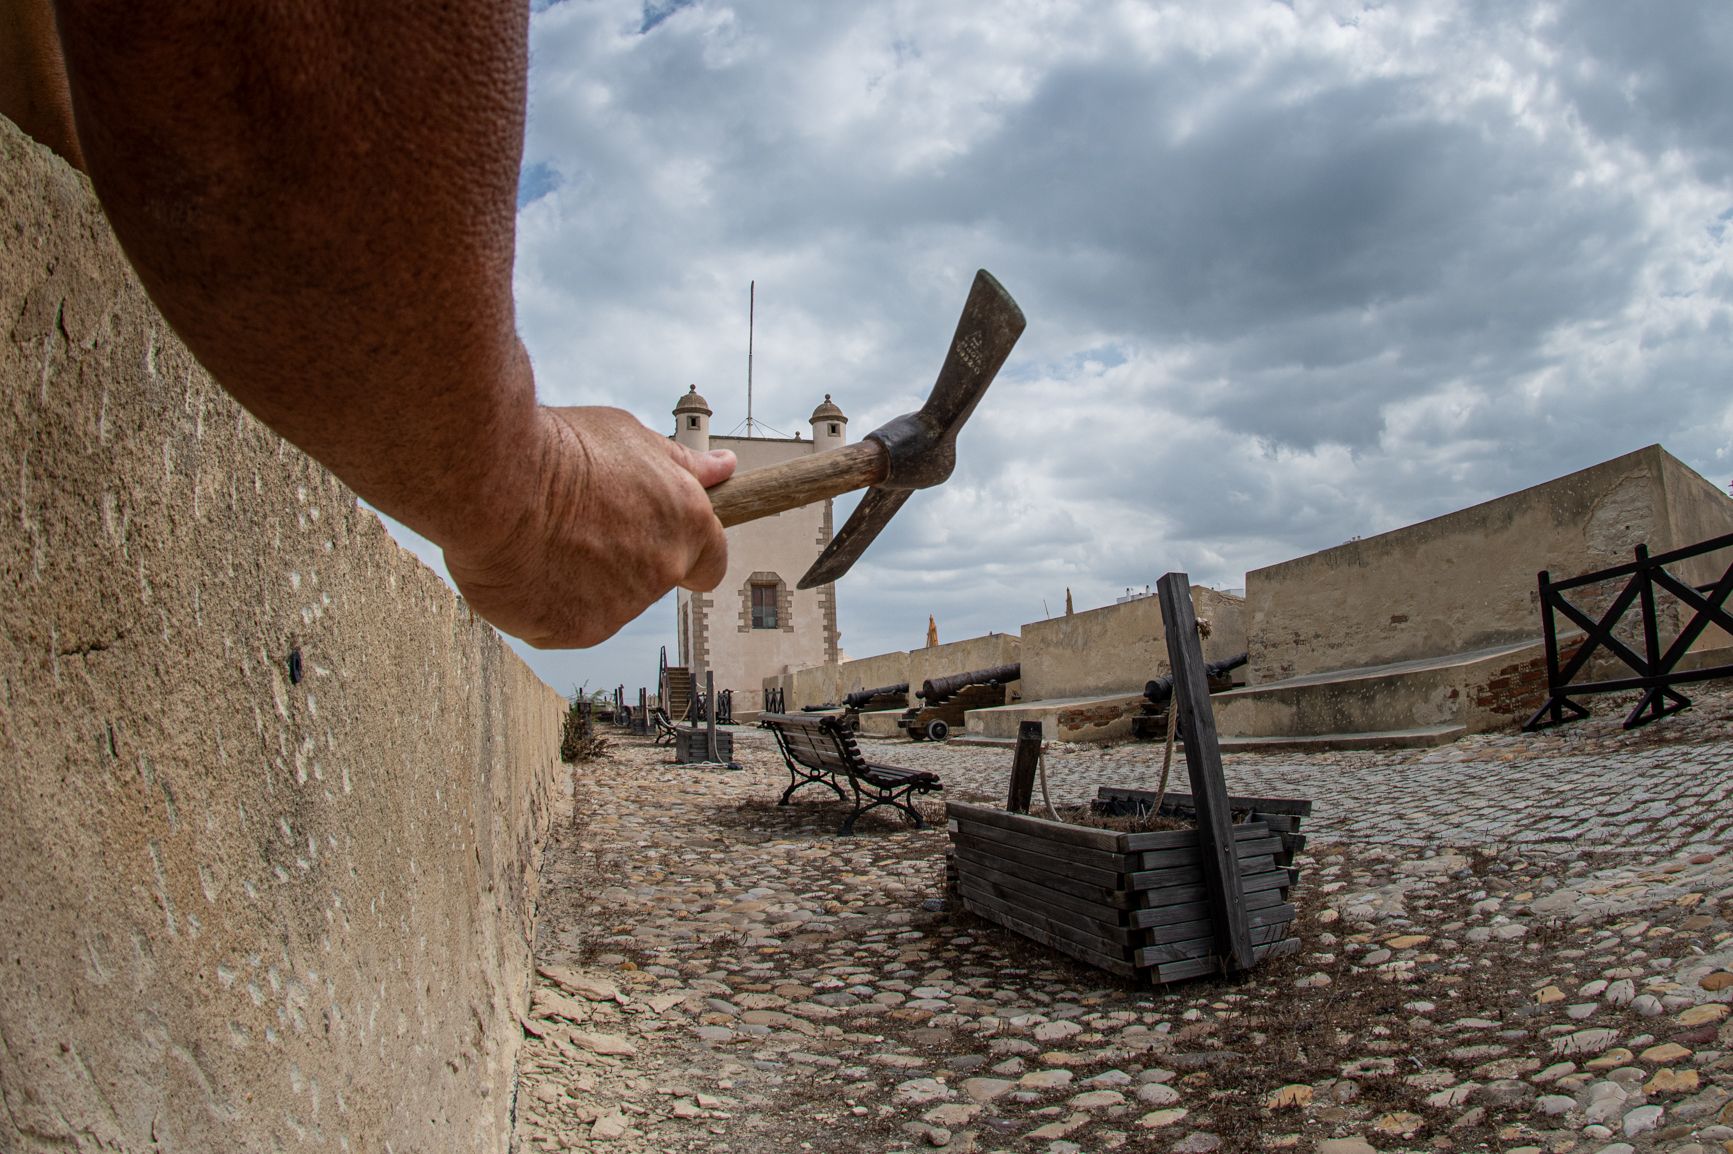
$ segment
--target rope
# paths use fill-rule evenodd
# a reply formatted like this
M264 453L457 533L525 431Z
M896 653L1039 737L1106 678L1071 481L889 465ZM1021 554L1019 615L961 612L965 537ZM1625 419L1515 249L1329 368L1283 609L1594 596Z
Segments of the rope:
M1167 791L1177 726L1177 702L1170 697L1166 730L1166 740L1160 780L1154 804L1151 811L1152 816L1159 813Z

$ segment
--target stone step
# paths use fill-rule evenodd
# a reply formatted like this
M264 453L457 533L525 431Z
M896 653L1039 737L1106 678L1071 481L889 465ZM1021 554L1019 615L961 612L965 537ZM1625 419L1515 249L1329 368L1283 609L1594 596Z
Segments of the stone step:
M1265 737L1221 736L1219 743L1223 753L1297 753L1368 749L1423 748L1447 744L1467 735L1467 728L1459 724L1443 724L1402 730Z
M1443 657L1313 674L1235 689L1211 696L1218 730L1223 738L1318 739L1339 743L1326 748L1390 747L1339 744L1359 740L1355 735L1442 734L1452 731L1482 732L1519 725L1545 698L1544 647L1537 641L1501 645Z
M669 666L665 671L668 701L663 703L671 720L678 721L685 717L693 701L693 677L688 667Z
M1131 737L1131 717L1141 712L1143 697L1139 691L1102 696L1029 701L968 711L964 717L967 738L1000 738L1014 741L1023 721L1040 721L1045 741L1114 741Z

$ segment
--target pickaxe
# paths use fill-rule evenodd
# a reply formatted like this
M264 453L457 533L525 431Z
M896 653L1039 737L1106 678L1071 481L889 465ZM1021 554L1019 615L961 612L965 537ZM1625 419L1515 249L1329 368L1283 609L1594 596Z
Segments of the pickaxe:
M869 486L869 492L797 585L804 590L836 580L852 566L914 490L938 485L950 477L955 464L955 438L1012 350L1026 323L1020 308L994 277L982 269L977 273L949 349L930 396L919 411L897 417L854 444L739 475L709 490L713 509L724 527L751 521Z

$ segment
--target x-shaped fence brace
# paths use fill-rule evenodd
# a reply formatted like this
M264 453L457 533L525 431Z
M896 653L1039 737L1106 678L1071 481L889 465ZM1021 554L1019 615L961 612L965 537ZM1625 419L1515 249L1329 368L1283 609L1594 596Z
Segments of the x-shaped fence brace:
M1641 689L1643 694L1623 725L1627 730L1685 708L1691 701L1672 687L1686 683L1733 676L1733 664L1679 671L1678 663L1708 627L1714 624L1733 636L1733 617L1725 607L1733 588L1733 563L1717 581L1694 587L1667 571L1667 566L1733 546L1733 535L1727 535L1651 557L1645 544L1636 545L1634 562L1557 582L1544 570L1538 576L1548 681L1548 700L1522 727L1530 731L1587 717L1589 711L1570 696ZM1566 591L1627 576L1626 585L1597 619L1565 597ZM1656 608L1656 586L1695 612L1663 652ZM1635 676L1571 683L1603 649L1633 671ZM1638 654L1614 633L1633 602L1641 605L1644 653ZM1583 631L1585 637L1567 661L1561 666L1555 612Z

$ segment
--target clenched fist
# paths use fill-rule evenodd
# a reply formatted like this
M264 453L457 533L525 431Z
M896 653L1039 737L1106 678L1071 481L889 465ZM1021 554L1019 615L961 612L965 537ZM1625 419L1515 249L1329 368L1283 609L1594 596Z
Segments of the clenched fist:
M472 607L492 624L541 648L586 647L606 639L675 585L704 592L720 584L726 568L726 540L704 491L731 476L735 455L724 450L701 455L649 429L621 409L592 407L540 409L539 442L532 450L540 464L521 497L520 511L509 531L478 547L446 546L447 568Z

